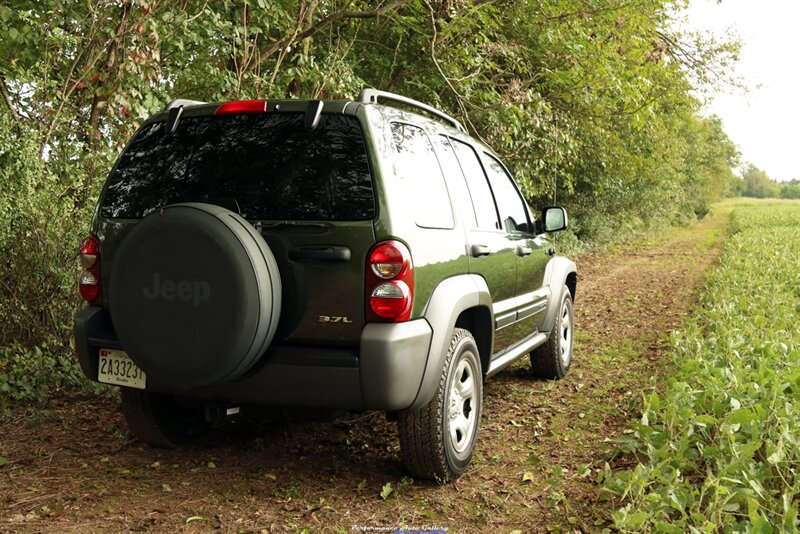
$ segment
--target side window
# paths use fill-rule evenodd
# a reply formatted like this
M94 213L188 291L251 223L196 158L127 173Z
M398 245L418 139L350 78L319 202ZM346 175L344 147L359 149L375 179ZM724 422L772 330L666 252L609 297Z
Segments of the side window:
M462 171L455 153L447 136L439 135L437 138L437 152L439 156L439 160L445 175L448 186L456 206L460 207L460 212L465 224L469 228L477 228L477 222L476 215L473 202Z
M454 224L450 200L442 172L431 141L421 128L403 123L392 123L391 128L393 138L395 174L405 182L412 202L416 224L421 227L431 228L452 229Z
M453 146L467 182L470 195L472 199L479 229L489 229L496 230L500 228L493 196L478 155L470 145L453 139Z
M516 188L511 177L499 161L486 152L487 170L489 178L497 203L501 218L507 232L528 231L524 225L528 222L525 204Z

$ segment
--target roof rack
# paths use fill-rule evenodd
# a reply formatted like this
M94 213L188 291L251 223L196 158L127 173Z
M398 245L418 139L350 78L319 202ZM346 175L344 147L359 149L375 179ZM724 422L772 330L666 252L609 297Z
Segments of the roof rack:
M182 106L184 107L207 104L207 102L193 100L183 99L175 99L168 103L164 110L168 110Z
M378 103L380 99L401 103L422 110L443 120L460 131L466 133L466 130L460 122L451 116L430 106L413 99L393 93L370 88L364 88L360 93L357 100L360 103Z

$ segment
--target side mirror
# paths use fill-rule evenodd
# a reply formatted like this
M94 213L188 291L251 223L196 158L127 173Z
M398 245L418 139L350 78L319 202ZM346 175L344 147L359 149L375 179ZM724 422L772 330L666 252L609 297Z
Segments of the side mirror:
M568 227L568 218L565 208L558 206L551 206L543 209L541 219L543 227L543 232L549 233L564 230Z

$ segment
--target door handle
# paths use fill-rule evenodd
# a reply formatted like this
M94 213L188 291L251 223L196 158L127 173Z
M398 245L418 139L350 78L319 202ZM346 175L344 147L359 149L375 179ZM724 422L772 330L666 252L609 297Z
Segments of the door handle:
M491 249L487 246L478 244L473 244L471 247L471 255L474 257L478 257L490 255L492 253Z
M522 245L521 245L516 248L516 252L518 256L522 257L530 255L532 253L532 249L529 247Z

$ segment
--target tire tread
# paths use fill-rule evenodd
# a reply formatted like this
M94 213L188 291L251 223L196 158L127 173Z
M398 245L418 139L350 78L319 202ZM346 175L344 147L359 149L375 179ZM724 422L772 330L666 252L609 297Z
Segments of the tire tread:
M559 338L560 334L561 316L561 309L564 297L559 300L556 322L546 342L532 351L530 355L531 368L534 376L538 378L550 380L557 380L563 378L569 372L569 365L565 370L561 361ZM566 286L563 290L572 298L569 290Z
M398 420L398 425L402 458L407 471L415 477L435 480L441 483L457 478L461 473L454 472L448 464L445 454L443 439L440 431L444 414L443 400L445 396L447 386L448 372L452 360L455 356L458 345L465 337L469 337L474 345L471 334L468 330L456 328L450 341L436 393L428 404L419 409L400 412Z

